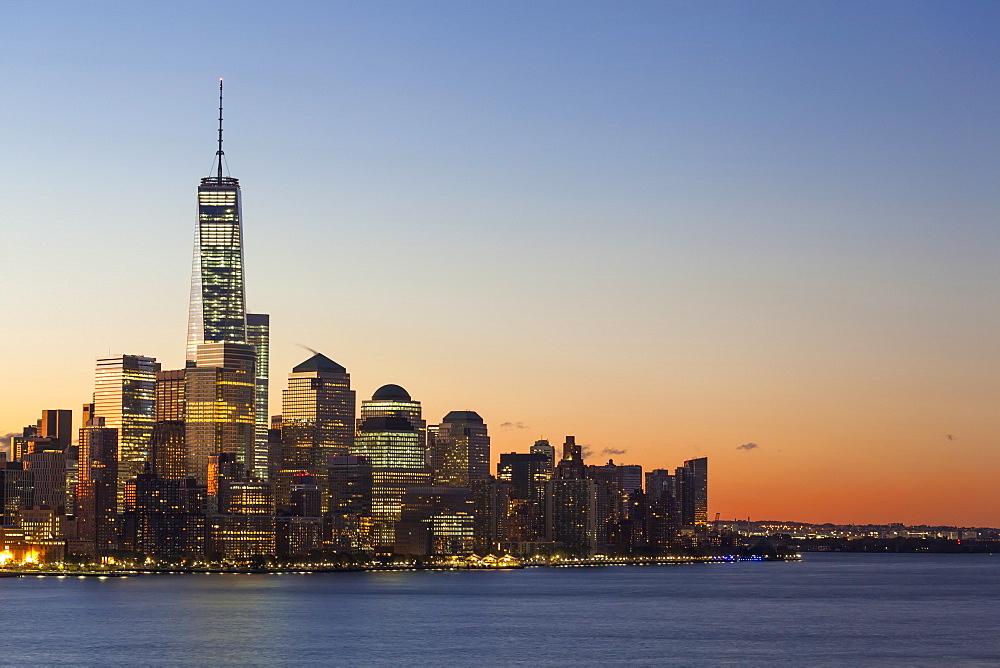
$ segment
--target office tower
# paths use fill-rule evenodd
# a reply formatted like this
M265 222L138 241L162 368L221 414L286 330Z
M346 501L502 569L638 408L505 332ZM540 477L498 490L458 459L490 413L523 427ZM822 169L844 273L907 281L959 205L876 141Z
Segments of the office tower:
M64 451L71 445L72 437L72 410L43 410L41 418L38 423L38 436L50 439L53 449L58 449Z
M12 462L0 462L0 525L16 525L20 508L29 508L33 506L33 495L34 489L32 472L26 469L22 462L14 461Z
M513 485L513 493L515 498L537 498L539 485L548 479L547 471L549 463L546 453L536 451L528 453L504 453L500 455L497 478Z
M551 478L554 472L556 462L555 455L555 447L550 444L548 440L536 440L530 449L530 453L543 455L547 460L546 469L547 477Z
M420 435L422 442L426 443L426 421L422 419L422 411L420 402L412 399L409 393L402 387L393 384L389 384L381 387L375 392L370 400L362 401L360 410L359 427L368 417L395 417L407 419Z
M646 521L646 537L649 544L662 549L673 545L678 535L681 525L677 478L666 469L655 469L645 474L646 501L648 507Z
M550 453L543 449L536 449L533 445L531 453L505 453L500 455L497 478L510 485L509 497L506 502L506 516L504 520L508 529L501 539L512 542L528 542L542 540L545 532L544 515L545 482L551 478L551 464ZM552 448L545 443L548 449Z
M373 550L372 535L372 497L373 473L371 465L365 457L357 455L342 455L331 457L329 469L328 488L328 529L326 533L325 543L333 550L347 552L367 552Z
M222 453L232 453L244 467L253 463L255 439L255 359L253 346L244 343L214 342L199 344L196 350L196 366L185 369L185 407L184 420L187 461L186 475L194 478L200 485L208 485L208 457Z
M706 457L685 461L683 466L675 470L680 489L680 502L681 522L683 526L693 528L708 528L708 461Z
M135 519L136 535L133 541L134 549L153 559L171 562L179 562L185 559L199 559L204 557L206 520L203 510L205 491L190 478L180 479L164 479L152 473L139 474L135 481Z
M222 132L222 83L220 79L218 146L216 157L216 175L202 178L198 190L198 221L195 234L188 332L187 361L189 366L193 366L198 354L198 345L207 342L247 343L242 227L241 194L238 179L222 175L224 159Z
M490 477L471 481L470 486L473 502L473 549L478 554L486 554L498 550L502 542L511 540L510 522L512 504L516 502L513 497L513 487L510 483Z
M322 548L323 541L322 494L316 477L304 472L293 474L289 489L290 504L275 518L276 550L278 556L284 558L300 557Z
M556 468L555 477L561 479L581 479L585 477L585 467L582 452L582 446L576 444L574 436L567 436L563 448L563 456Z
M25 469L31 472L34 490L33 495L33 505L38 506L44 505L56 508L63 512L66 505L66 460L65 453L60 449L45 449L37 448L32 452L27 454L21 459Z
M419 555L451 555L472 553L474 545L474 525L472 492L467 488L432 486L409 487L401 499L400 521L395 525L394 552L398 554Z
M231 453L222 453L212 457L213 476L209 486L209 494L215 496L218 512L210 515L208 519L208 551L214 558L243 560L259 556L275 555L275 505L272 485L247 474L243 464Z
M445 416L434 435L430 450L435 484L456 487L469 487L472 480L481 480L489 478L490 442L486 425L478 414L472 411L452 411Z
M187 477L187 458L184 417L185 403L185 369L159 371L156 375L154 395L156 419L153 430L149 457L150 471L159 478L168 479L182 479Z
M430 484L430 475L426 465L424 453L419 434L408 419L397 417L369 417L360 426L352 453L364 457L372 469L372 504L373 540L376 549L384 551L390 550L395 540L394 525L400 518L402 498L407 488L414 486L424 486Z
M118 439L120 430L106 427L104 418L93 414L94 409L86 410L86 404L84 414L93 415L79 432L79 465L75 499L78 539L85 546L84 550L92 556L104 556L116 547L116 526L119 471ZM124 488L121 498L124 506Z
M248 463L248 468L252 468L255 476L264 479L268 478L268 402L269 380L269 314L247 313L247 342L254 346L255 352L255 437L254 456L252 466Z
M322 354L317 353L294 368L288 378L288 387L282 394L281 436L282 440L282 460L277 482L277 495L279 506L287 505L291 476L298 472L305 471L316 477L321 487L325 487L330 456L350 454L355 430L355 392L350 389L350 376L345 368Z
M580 556L590 556L598 545L597 485L592 480L576 478L554 478L546 483L546 527L548 539L562 546L568 553Z
M119 511L123 510L124 482L141 473L147 461L155 417L155 378L160 366L154 358L137 355L120 355L97 359L93 410L94 414L103 418L105 428L115 429L118 433L117 445L119 461L117 490Z

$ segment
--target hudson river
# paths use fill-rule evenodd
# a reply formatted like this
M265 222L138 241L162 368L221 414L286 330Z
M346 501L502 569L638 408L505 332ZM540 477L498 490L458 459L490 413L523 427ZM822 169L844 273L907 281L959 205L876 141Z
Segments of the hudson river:
M1000 664L1000 555L928 555L805 554L802 562L752 562L649 567L541 568L507 571L382 572L293 575L152 575L124 578L0 578L0 664L262 664L549 665L770 664Z

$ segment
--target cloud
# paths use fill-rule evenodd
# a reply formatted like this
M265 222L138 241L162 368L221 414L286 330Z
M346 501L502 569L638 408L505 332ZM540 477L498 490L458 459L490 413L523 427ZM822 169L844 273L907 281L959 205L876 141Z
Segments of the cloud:
M528 429L529 427L521 422L513 422L507 421L500 424L500 429Z
M740 450L749 451L759 448L758 444L751 442L737 446L736 450Z
M585 445L581 445L581 456L585 459L593 455L593 450L589 446Z
M622 455L627 453L627 449L619 448L613 448L609 447L603 449L600 454L605 455Z
M19 432L12 432L6 434L0 435L0 452L10 453L10 439L15 436L19 436L22 434Z

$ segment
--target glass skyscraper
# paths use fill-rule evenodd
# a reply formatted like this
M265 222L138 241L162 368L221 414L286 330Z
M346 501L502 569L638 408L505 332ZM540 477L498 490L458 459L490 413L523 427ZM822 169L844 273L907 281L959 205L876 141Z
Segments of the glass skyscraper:
M200 344L215 343L250 344L255 356L253 373L254 395L253 405L254 443L250 451L239 450L240 458L248 470L261 477L267 476L268 383L269 315L246 313L245 280L243 250L241 193L238 179L223 175L224 156L222 134L222 83L220 79L218 144L215 175L203 178L198 188L198 221L195 234L186 357L188 367L207 367L212 365L198 358L198 348Z
M122 355L111 357L97 358L94 399L94 414L103 418L105 427L118 430L118 507L123 508L125 481L141 473L149 454L149 449L155 418L155 379L160 366L154 358L137 355Z
M188 333L187 359L190 366L195 361L198 344L205 342L226 342L245 343L247 339L242 231L241 196L238 179L221 176L221 165L217 176L203 178L198 189L198 222L195 239Z

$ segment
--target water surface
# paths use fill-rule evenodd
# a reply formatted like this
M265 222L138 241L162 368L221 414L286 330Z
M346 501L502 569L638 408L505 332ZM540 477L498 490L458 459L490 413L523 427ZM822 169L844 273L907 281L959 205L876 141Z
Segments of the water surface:
M532 664L552 665L761 664L777 662L803 664L1000 664L1000 555L908 555L806 554L803 561L604 568L538 568L510 571L448 571L262 575L164 575L123 578L0 578L1 664L295 664L495 665Z

